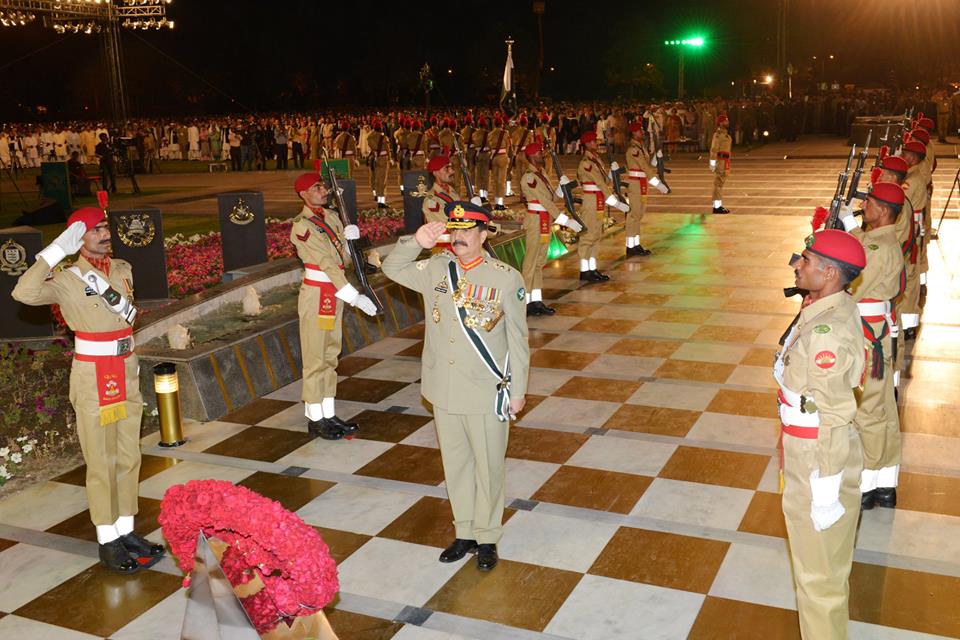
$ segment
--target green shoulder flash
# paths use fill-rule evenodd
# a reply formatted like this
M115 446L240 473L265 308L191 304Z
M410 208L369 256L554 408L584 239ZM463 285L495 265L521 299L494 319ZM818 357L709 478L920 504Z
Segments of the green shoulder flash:
M518 300L524 300L525 298L525 289L521 286L517 291L517 296Z
M831 332L831 327L826 324L819 324L814 327L813 332L820 334L825 334Z

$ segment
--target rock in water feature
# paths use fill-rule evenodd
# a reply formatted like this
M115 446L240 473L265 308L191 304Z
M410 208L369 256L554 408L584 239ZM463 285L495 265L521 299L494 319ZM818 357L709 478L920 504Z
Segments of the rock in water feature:
M167 338L171 349L180 350L189 348L191 340L189 332L187 328L180 324L176 324L167 331Z
M247 316L255 316L260 314L262 309L259 296L253 286L247 286L246 293L242 301L242 306L243 314Z

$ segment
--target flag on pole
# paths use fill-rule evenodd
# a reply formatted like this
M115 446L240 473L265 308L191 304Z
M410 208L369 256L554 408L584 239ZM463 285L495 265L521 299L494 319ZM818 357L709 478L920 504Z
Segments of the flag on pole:
M503 85L500 100L501 106L506 98L511 95L513 87L512 75L513 71L512 48L508 46L508 50L503 77Z

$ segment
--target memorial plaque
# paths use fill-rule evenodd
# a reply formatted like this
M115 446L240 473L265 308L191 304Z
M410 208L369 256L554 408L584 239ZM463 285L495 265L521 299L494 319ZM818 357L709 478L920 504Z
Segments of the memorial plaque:
M404 232L408 234L415 233L417 229L423 225L424 221L422 209L424 197L428 194L429 174L425 171L405 171L403 175L404 197Z
M132 210L110 210L108 216L112 240L112 255L116 258L128 261L132 267L135 295L137 299L167 299L169 295L161 210L154 208L144 208Z
M224 272L267 262L267 251L265 227L264 201L262 192L233 192L218 195L219 220L221 233Z
M321 168L321 175L325 180L329 180L328 173L328 167L332 167L336 172L337 178L344 180L349 179L351 175L351 161L348 159L332 159L328 161L323 161Z
M41 167L41 196L55 200L59 203L64 211L70 212L73 208L68 168L66 162L42 162Z
M36 260L35 255L44 248L41 231L31 227L22 226L0 230L0 300L4 300L0 307L0 339L37 338L53 337L53 325L50 307L46 305L40 306L25 305L12 299L11 294L19 278Z

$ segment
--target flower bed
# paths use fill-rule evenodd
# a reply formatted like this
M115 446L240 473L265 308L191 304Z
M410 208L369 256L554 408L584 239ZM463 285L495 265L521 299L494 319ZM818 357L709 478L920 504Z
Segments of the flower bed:
M221 480L196 480L170 487L164 495L158 520L172 551L186 575L183 586L188 586L194 565L198 533L216 539L227 545L220 563L226 577L235 588L262 582L262 588L244 590L248 595L240 600L259 633L266 634L282 622L290 624L298 617L312 615L331 601L339 590L336 565L319 533L281 505L248 489Z
M0 379L3 385L3 392L0 396L0 487L17 475L28 473L39 464L60 459L65 452L75 453L79 449L75 428L75 416L68 399L70 364L73 354L64 340L57 340L48 350L35 350L10 344L0 347ZM38 386L37 380L43 380L44 384Z
M222 280L223 272L220 232L210 232L206 234L199 234L186 238L179 234L165 239L168 280L171 298L181 298L219 284ZM391 209L374 209L359 212L359 224L361 235L367 237L374 246L393 237L404 227L402 212ZM289 238L293 220L267 219L266 230L268 259L272 260L297 255Z

